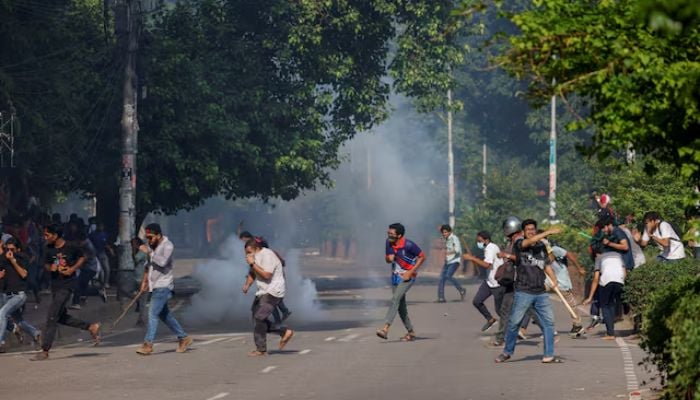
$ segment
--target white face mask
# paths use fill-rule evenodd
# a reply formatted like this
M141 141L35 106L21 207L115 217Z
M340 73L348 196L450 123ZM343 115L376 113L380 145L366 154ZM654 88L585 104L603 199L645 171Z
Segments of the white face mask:
M480 249L484 249L484 247L485 247L483 242L477 242L477 247Z

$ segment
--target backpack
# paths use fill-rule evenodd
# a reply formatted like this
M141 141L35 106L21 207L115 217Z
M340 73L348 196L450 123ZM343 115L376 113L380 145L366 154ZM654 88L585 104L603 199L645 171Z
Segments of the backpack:
M514 284L515 278L515 267L512 261L508 260L501 265L496 272L495 277L494 277L500 286L506 287Z
M675 239L671 237L669 237L670 240L681 241L682 241L682 236L681 231L678 226L674 223L669 221L661 221L668 223L671 227L676 235L679 239ZM663 235L661 231L661 225L659 225L659 232Z

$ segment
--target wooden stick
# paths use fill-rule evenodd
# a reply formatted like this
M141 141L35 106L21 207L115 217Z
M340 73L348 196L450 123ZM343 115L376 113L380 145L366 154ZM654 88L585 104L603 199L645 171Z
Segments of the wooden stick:
M572 318L577 319L578 319L578 316L566 300L561 292L558 287L553 287L554 290L562 301Z
M119 317L113 322L112 327L113 329L117 324L121 320L140 297L144 292L143 290L140 290L136 295L125 308Z

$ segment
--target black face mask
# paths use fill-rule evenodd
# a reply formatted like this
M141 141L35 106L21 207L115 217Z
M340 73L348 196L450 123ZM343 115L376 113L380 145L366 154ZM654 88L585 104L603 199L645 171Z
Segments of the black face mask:
M398 236L392 235L388 235L388 239L393 242L398 240Z

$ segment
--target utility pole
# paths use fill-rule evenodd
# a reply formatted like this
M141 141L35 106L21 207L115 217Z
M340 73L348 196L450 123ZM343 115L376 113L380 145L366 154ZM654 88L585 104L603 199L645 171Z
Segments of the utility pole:
M447 120L448 142L448 202L449 224L454 230L455 224L455 191L454 168L453 143L452 134L452 94L451 89L448 89L447 94Z
M487 194L487 185L486 181L487 171L487 147L486 143L483 143L482 148L482 196L485 198Z
M549 213L549 222L553 224L558 222L556 214L556 191L557 177L556 142L557 138L556 133L556 96L554 93L551 98L551 121L550 138L549 142L550 146L549 171L549 206L550 204ZM553 80L552 86L556 86L556 80Z
M125 30L121 36L125 59L123 91L123 108L121 121L122 139L122 168L119 194L120 198L119 235L119 287L118 294L130 293L133 289L132 284L133 279L127 278L133 273L134 267L131 255L130 242L135 233L135 221L136 207L135 203L137 138L138 131L137 92L136 58L138 49L140 25L138 12L139 5L136 0L118 0L115 14L117 29L120 29L120 22Z

